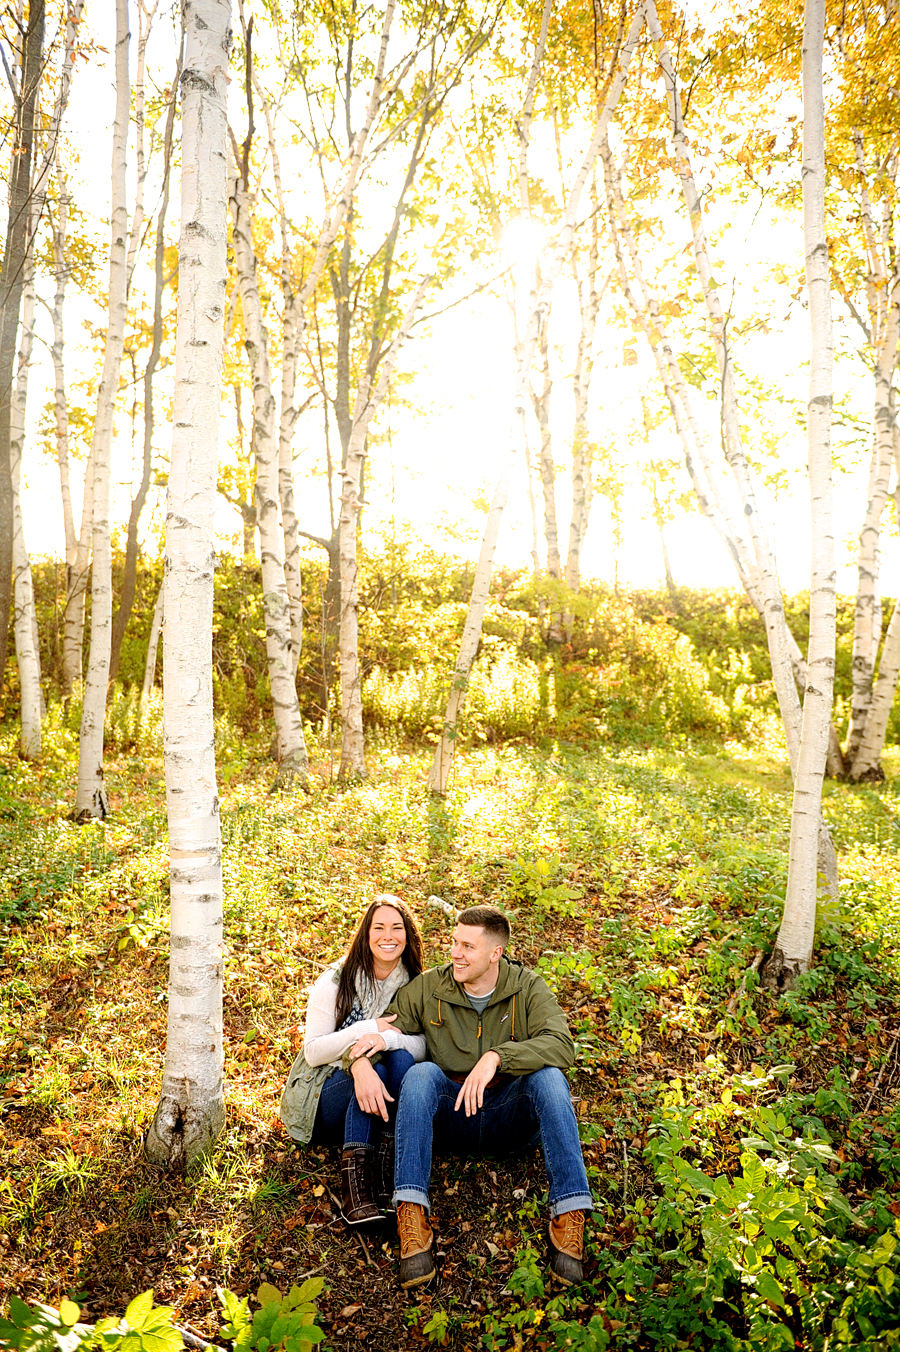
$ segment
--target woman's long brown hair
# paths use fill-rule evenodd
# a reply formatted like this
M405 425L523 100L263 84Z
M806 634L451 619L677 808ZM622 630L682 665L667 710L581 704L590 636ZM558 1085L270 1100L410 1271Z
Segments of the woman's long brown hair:
M399 912L404 924L406 943L401 959L411 979L423 971L424 965L422 941L414 916L408 907L400 898L390 894L379 894L374 899L362 917L349 947L341 970L336 1000L335 1027L339 1029L352 1010L356 995L357 975L362 974L374 984L374 957L369 944L369 934L374 913L380 906L388 906Z

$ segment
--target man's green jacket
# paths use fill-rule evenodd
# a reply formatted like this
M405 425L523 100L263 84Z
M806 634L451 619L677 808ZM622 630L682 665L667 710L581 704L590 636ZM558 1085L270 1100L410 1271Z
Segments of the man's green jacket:
M400 990L385 1013L398 1015L394 1027L405 1034L424 1033L430 1059L449 1075L468 1074L485 1051L495 1050L500 1057L499 1073L520 1076L551 1066L566 1071L574 1061L575 1048L562 1011L544 979L515 960L502 957L498 965L498 983L481 1016L469 1003L462 986L454 980L451 963L420 974Z

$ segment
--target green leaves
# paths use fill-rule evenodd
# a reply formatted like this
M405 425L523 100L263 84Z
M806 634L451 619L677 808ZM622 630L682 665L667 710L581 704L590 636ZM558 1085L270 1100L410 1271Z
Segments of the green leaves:
M285 1297L274 1285L263 1283L255 1296L260 1307L250 1318L248 1300L239 1301L231 1292L220 1290L218 1295L229 1322L222 1330L222 1337L235 1343L235 1348L252 1352L269 1352L273 1349L282 1349L286 1352L302 1352L323 1340L324 1332L316 1324L315 1300L323 1289L324 1279L320 1277L308 1278L300 1287L294 1285Z

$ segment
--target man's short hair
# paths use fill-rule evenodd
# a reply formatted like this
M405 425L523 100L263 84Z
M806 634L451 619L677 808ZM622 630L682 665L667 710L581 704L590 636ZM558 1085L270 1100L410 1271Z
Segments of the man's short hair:
M509 922L505 915L495 906L488 904L484 904L468 908L460 912L457 917L457 923L463 925L482 927L490 938L501 944L504 949L509 945L511 933Z

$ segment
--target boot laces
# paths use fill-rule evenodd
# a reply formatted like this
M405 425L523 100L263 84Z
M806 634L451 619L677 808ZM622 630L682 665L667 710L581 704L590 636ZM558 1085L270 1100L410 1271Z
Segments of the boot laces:
M559 1227L560 1239L563 1245L567 1247L579 1248L583 1245L584 1225L585 1220L583 1211L576 1210L564 1214L557 1218L555 1225Z
M417 1244L421 1243L428 1236L423 1236L424 1225L419 1217L418 1210L411 1202L398 1207L398 1224L402 1246Z

